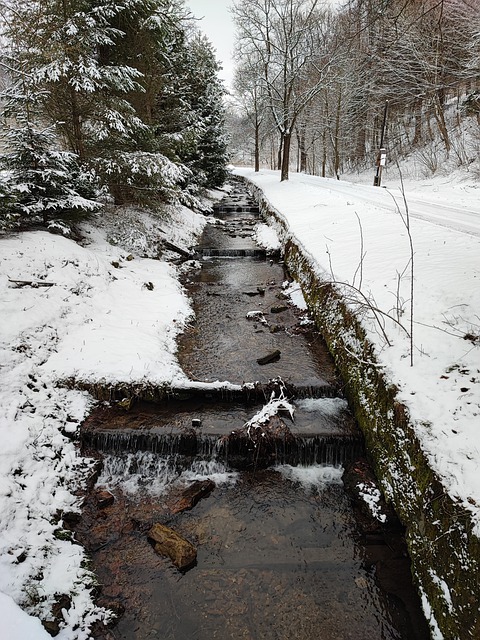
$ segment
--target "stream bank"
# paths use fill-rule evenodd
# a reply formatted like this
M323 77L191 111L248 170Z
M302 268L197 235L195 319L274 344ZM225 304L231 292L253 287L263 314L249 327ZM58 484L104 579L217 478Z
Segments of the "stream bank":
M414 576L434 637L455 640L480 637L480 619L478 613L478 573L480 561L480 541L474 533L470 514L449 496L422 449L411 423L407 408L397 399L397 391L375 364L374 349L360 323L330 282L323 280L312 259L291 235L286 220L268 202L259 188L249 184L265 219L274 226L283 242L285 261L291 275L300 283L304 296L345 383L345 393L365 436L367 452L386 497L394 507L406 529L406 537L412 561Z
M168 390L156 405L137 396L134 401L98 407L82 427L83 453L100 458L102 471L96 488L87 496L81 521L76 525L76 534L91 556L96 574L102 586L99 603L119 613L114 631L95 629L96 638L205 638L316 638L321 627L325 639L425 640L428 635L417 594L413 590L402 528L392 512L371 513L365 504L378 503L373 475L365 471L362 439L343 396L342 383L320 335L308 318L288 301L284 263L254 246L251 222L258 219L258 208L243 203L244 196L233 206L219 207L196 250L203 267L189 273L186 283L197 317L180 341L179 362L192 381L186 387ZM170 527L197 546L197 564L180 574L166 558L160 557L147 541L148 533L157 522ZM189 510L179 512L176 507L186 485L209 479L216 487ZM278 409L262 423L266 407L276 404Z

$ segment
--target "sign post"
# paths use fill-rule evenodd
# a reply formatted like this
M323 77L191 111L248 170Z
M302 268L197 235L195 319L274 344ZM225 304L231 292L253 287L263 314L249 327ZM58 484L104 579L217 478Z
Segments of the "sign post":
M388 99L385 104L384 114L381 133L380 146L379 152L377 157L376 166L376 173L374 177L374 186L381 186L381 176L383 167L386 165L386 149L384 146L384 142L386 127L388 107Z

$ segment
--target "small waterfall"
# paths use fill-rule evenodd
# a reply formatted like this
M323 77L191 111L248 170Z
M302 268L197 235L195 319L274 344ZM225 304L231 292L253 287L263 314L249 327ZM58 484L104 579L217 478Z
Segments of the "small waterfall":
M136 453L125 453L121 455L114 454L106 455L104 459L102 472L98 480L99 485L112 489L119 487L127 494L145 493L157 496L165 494L174 485L185 485L193 481L209 478L217 484L231 484L237 481L238 475L235 471L228 470L225 464L214 459L208 460L193 460L186 469L177 455L166 458L150 452L138 452Z
M214 206L212 210L216 213L228 212L235 213L259 213L259 208L257 204L251 203L244 203L224 202Z
M290 396L300 400L308 399L312 399L334 398L338 397L338 389L329 384L319 385L293 385L286 383L286 388Z
M199 256L206 257L234 258L239 257L252 257L264 259L267 257L267 250L260 248L254 248L250 249L240 248L204 248L200 247L195 249L195 253Z
M363 453L363 444L360 436L350 435L284 435L253 441L246 433L238 432L223 436L190 433L180 434L161 433L152 430L122 431L105 431L98 431L84 439L84 445L109 454L124 457L128 454L152 454L159 459L164 459L166 465L172 464L177 468L184 468L198 461L218 461L234 469L246 469L257 466L265 468L274 464L309 465L318 464L339 465ZM130 465L136 464L131 458Z
M199 435L193 431L176 434L152 430L98 430L85 433L82 439L83 447L92 448L104 452L120 454L127 452L133 453L141 451L154 453L159 456L172 457L179 455L212 457L217 448L218 436Z

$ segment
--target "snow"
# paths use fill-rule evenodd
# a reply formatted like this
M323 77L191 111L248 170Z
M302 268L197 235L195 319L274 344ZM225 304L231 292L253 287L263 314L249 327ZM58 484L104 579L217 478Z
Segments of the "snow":
M2 621L2 637L9 640L51 640L51 636L44 629L39 619L31 616L21 610L11 597L0 592L0 618Z
M244 428L249 438L252 434L252 430L259 430L263 437L265 433L262 428L262 426L268 423L272 417L277 415L280 412L287 412L293 421L295 406L289 402L285 396L283 388L281 388L278 397L275 391L273 391L269 400L251 419L244 424Z
M262 247L269 251L275 251L281 249L281 244L277 234L275 230L271 226L261 223L256 226L254 234L254 238L257 244Z
M368 483L359 483L357 486L359 490L359 495L367 505L373 517L383 523L386 522L386 515L382 513L380 504L381 496L380 490L372 484Z
M0 436L0 610L5 638L45 638L37 617L46 618L58 593L72 597L58 640L88 639L89 624L109 614L95 606L91 593L94 578L85 567L83 549L63 536L62 513L80 510L75 491L84 484L93 463L80 457L72 439L93 404L89 394L57 385L61 381L192 385L178 367L175 338L192 315L189 303L177 280L180 269L156 259L164 237L180 247L189 248L205 223L205 218L179 206L153 217L142 210L107 211L83 228L86 240L83 244L42 231L0 237ZM409 342L403 330L386 317L384 327L392 346L388 346L368 312L361 319L376 347L380 366L400 390L400 399L408 405L418 435L434 469L443 477L446 489L470 511L480 533L479 415L480 411L479 330L480 209L477 183L442 179L406 184L415 254L414 368L409 366ZM403 197L394 184L388 190L294 174L288 183L280 183L278 173L240 171L261 186L274 207L279 211L319 272L361 288L382 309L409 327L409 246L406 230L390 192L402 208ZM311 479L305 470L283 470L290 479L312 485L338 480L342 471L321 467ZM285 291L299 306L303 304L297 284ZM325 412L342 411L342 406L324 401ZM196 470L201 477L225 470ZM30 281L34 286L17 286L12 280ZM276 409L291 409L278 397ZM262 225L257 237L270 235Z
M405 220L406 209L399 181L384 181L386 188L291 173L289 182L280 182L278 172L237 169L236 173L246 177L261 188L270 204L288 224L289 233L297 239L316 270L325 278L347 283L349 293L356 285L383 313L384 330L392 346L387 345L378 324L368 312L352 301L376 350L377 360L388 378L399 387L399 399L407 405L417 434L433 468L442 477L446 490L471 513L476 533L480 537L480 476L478 464L480 449L479 417L480 413L480 223L479 184L472 179L438 177L416 182L406 180L404 187L414 248L414 366L410 367L408 330L410 326L410 252ZM389 316L398 319L404 328L399 327Z
M89 627L96 619L108 620L110 614L95 606L91 593L95 577L86 569L83 549L69 538L62 521L62 513L79 511L80 505L75 493L91 473L92 461L81 458L72 440L93 403L89 394L57 385L63 381L145 384L188 383L177 362L175 338L193 313L178 280L176 267L144 255L156 254L164 237L185 248L194 244L194 237L206 223L204 217L179 206L154 217L136 209L98 214L93 223L82 228L86 239L82 244L41 230L0 237L0 307L3 313L0 328L0 434L2 442L0 457L0 606L7 624L18 626L19 636L8 633L4 637L43 638L42 628L20 610L48 620L52 605L60 594L70 595L70 608L64 610L64 625L57 636L58 640L82 640L89 637ZM30 624L31 631L20 632Z
M303 295L301 288L299 284L295 282L289 283L288 281L284 283L283 288L284 293L288 296L290 300L295 306L301 310L306 311L308 307Z

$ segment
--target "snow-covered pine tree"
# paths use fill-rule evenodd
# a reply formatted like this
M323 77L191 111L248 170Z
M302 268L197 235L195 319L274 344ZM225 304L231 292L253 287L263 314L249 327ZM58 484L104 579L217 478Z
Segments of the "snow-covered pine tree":
M113 45L102 47L101 53L104 63L134 68L139 75L138 90L129 92L128 99L137 116L142 122L142 128L132 132L127 136L110 135L102 144L99 166L118 202L136 201L152 204L160 200L181 200L188 204L195 204L188 195L186 188L192 176L177 152L179 129L178 123L181 119L171 102L165 118L174 124L169 126L167 135L160 135L157 117L157 105L163 94L175 94L178 78L171 72L177 59L182 57L184 48L185 26L190 17L180 0L131 0L125 10L117 14L112 21L114 28L124 36Z
M99 145L111 135L129 136L143 127L141 119L137 117L127 98L129 92L141 90L138 80L142 74L128 65L115 65L102 57L102 50L121 41L124 34L112 25L113 19L128 6L140 4L141 0L44 0L40 3L33 2L37 7L37 15L33 20L30 7L27 19L29 28L34 30L32 36L38 52L31 59L32 66L31 71L36 81L48 91L44 104L45 116L57 124L71 151L78 154L81 160L95 158Z
M52 230L66 235L70 233L72 224L98 210L102 207L96 200L96 183L94 177L82 167L76 154L58 149L58 137L53 126L42 127L34 122L35 102L43 96L41 92L36 93L29 78L10 87L4 92L5 105L3 114L11 124L2 137L3 152L0 156L0 167L2 178L0 189L0 229L24 228L40 224Z
M188 49L190 63L188 67L189 72L188 79L192 124L195 130L197 143L195 152L189 160L188 165L200 178L202 186L213 188L221 186L225 181L227 174L226 166L228 161L227 144L227 137L225 131L225 113L224 102L225 90L218 74L220 67L211 44L205 36L197 32L189 42Z
M140 81L145 91L134 98L137 110L144 121L150 124L152 133L150 140L153 149L164 154L171 160L185 164L193 171L188 180L189 186L218 186L225 180L225 167L227 160L223 102L225 91L218 77L219 67L212 47L207 38L199 33L184 5L184 0L152 0L157 8L149 19L143 18L127 25L120 23L119 28L126 32L126 38L117 52L124 51L126 63L139 69L143 75Z
M192 29L191 17L182 0L19 0L14 9L6 10L5 35L11 61L7 66L14 82L28 76L38 92L36 120L27 119L41 131L54 124L63 143L58 148L71 150L85 166L93 167L119 203L133 201L150 203L160 200L182 199L191 205L195 186L216 186L223 180L226 155L223 135L222 92L216 73L218 69L213 54L204 43L191 46L188 39Z

